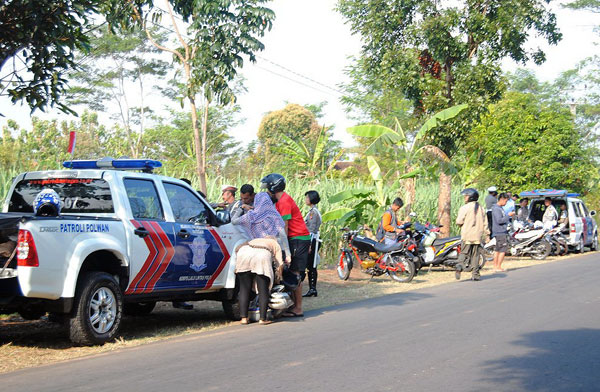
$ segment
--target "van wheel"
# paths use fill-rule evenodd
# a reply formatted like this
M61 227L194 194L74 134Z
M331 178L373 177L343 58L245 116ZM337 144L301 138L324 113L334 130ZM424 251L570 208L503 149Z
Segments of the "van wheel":
M129 303L124 304L123 309L123 314L131 316L144 316L150 314L153 310L157 302L153 301L151 302Z
M580 239L580 241L578 247L578 253L583 253L585 252L585 248L583 236Z
M74 343L84 345L103 344L115 338L120 329L123 307L123 295L114 277L104 272L89 272L82 277L78 285L74 303L74 313L69 321L70 340Z

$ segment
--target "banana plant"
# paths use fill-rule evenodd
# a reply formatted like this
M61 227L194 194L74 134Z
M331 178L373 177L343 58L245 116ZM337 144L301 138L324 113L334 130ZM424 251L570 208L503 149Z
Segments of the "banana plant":
M329 168L326 164L327 158L325 152L329 138L325 127L323 127L315 144L314 148L310 148L307 144L300 140L295 140L285 135L281 135L283 144L280 150L287 155L289 159L297 165L301 170L298 175L305 178L313 177L322 172L329 171Z
M351 206L338 207L325 213L322 218L323 222L336 221L340 225L344 225L348 224L352 227L356 227L359 225L375 223L372 221L382 214L390 199L385 195L383 187L383 180L380 167L376 160L371 156L367 156L367 163L370 175L374 183L374 187L369 189L367 188L351 189L345 190L334 195L329 198L330 204L344 203Z
M368 156L383 155L394 158L397 169L397 178L402 180L406 194L406 209L408 213L414 203L415 191L415 178L424 175L427 169L421 165L423 153L430 155L437 147L430 145L425 145L424 141L429 131L447 120L455 117L468 106L464 104L451 107L436 113L424 123L416 133L412 141L408 137L399 122L396 118L394 129L379 125L373 124L362 125L349 128L347 132L355 136L374 139L364 153Z

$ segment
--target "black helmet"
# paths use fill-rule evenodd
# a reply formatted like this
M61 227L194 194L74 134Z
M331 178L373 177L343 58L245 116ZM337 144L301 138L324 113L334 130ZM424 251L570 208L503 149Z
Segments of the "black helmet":
M468 202L469 201L470 202L474 201L478 201L479 197L479 194L477 190L473 188L465 188L461 193L461 195L465 196L469 196Z
M276 173L271 173L263 178L261 181L261 188L265 188L270 192L274 194L278 192L281 192L285 190L286 184L285 178L281 175Z

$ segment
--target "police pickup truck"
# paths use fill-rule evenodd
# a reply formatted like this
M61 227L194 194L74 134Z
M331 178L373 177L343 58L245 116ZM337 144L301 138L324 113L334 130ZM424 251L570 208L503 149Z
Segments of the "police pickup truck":
M116 337L121 324L122 314L148 314L158 301L212 300L221 301L226 315L232 319L239 317L235 295L234 248L245 241L245 235L229 222L228 213L221 211L217 212L188 184L178 179L152 174L152 169L162 166L157 160L103 159L96 161L71 161L63 163L67 170L29 172L18 175L12 184L0 215L0 313L18 312L26 319L36 319L47 313L66 321L72 342L79 344L101 344ZM41 192L56 194L60 209L43 213L35 210L34 202Z

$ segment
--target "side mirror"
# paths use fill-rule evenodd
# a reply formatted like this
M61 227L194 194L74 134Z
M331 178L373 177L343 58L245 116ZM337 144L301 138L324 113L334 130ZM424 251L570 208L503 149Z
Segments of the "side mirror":
M596 215L596 211L595 210L591 210L590 213L591 216L595 216Z
M216 212L216 216L217 226L219 226L231 223L231 219L230 212L227 210L220 210Z

